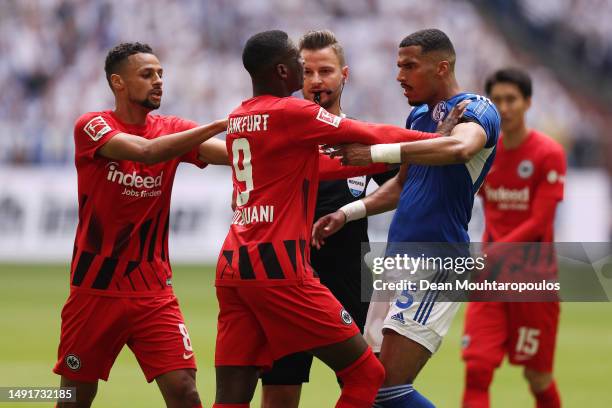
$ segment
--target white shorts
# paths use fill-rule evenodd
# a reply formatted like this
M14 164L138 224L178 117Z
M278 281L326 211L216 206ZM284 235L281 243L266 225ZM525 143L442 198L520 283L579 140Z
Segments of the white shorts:
M456 313L459 308L460 304L456 302L436 302L435 290L430 294L424 294L423 301L413 301L410 291L399 292L389 301L372 301L369 307L364 332L364 337L374 352L380 352L383 336L383 329L389 329L424 346L433 354L439 349L443 338L446 334Z

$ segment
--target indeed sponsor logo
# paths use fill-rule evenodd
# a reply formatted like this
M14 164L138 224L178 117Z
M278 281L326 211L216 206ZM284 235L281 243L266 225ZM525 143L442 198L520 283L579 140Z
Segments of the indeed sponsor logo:
M107 180L124 186L150 189L155 187L159 187L162 185L163 171L157 177L149 176L144 177L137 174L135 170L131 173L125 173L118 169L118 163L112 162L107 165L108 169Z
M530 198L530 194L529 187L525 187L521 189L511 189L501 186L497 188L493 188L486 186L485 191L486 197L488 201L497 202L511 202L528 203Z

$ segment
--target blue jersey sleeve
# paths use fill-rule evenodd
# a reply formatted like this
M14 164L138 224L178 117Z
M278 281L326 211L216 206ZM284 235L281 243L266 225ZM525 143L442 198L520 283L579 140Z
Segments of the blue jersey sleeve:
M500 130L500 117L498 111L489 99L478 95L471 98L471 101L464 112L464 117L469 120L479 124L485 131L487 139L485 147L488 148L496 145Z
M406 121L406 126L404 126L408 129L412 129L413 124L416 119L424 113L427 112L427 105L421 105L413 108L410 113Z

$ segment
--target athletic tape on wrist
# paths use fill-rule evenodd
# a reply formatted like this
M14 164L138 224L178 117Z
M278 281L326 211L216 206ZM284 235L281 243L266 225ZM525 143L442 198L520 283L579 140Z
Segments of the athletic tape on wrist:
M345 214L347 223L351 221L363 218L367 215L366 207L362 200L358 200L344 206L339 209Z
M371 146L371 154L372 162L377 163L401 163L401 143L394 143L392 144L377 144Z

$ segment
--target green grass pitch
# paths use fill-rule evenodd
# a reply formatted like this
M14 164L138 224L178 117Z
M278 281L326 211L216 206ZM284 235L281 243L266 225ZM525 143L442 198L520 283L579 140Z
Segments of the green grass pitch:
M0 306L0 386L56 386L60 379L51 372L56 356L60 322L60 311L68 293L68 271L64 265L0 265ZM612 406L612 305L608 303L564 303L562 307L562 317L556 359L556 372L565 407L608 407ZM214 396L214 378L213 359L216 324L217 305L213 285L213 268L199 266L175 266L174 271L174 286L181 305L196 353L199 367L197 382L204 407L211 407ZM416 387L439 407L458 407L463 381L463 367L459 357L463 309L459 313L440 351L431 360L420 375ZM164 407L163 401L155 384L146 383L134 357L126 346L115 364L108 383L101 382L94 407ZM492 389L492 404L494 408L534 406L519 368L505 365L496 373ZM331 408L339 393L333 373L320 363L315 362L311 376L311 383L304 386L301 407ZM52 404L31 403L9 404L0 402L0 408L5 406L32 407L52 406ZM259 390L254 399L253 408L259 405Z

